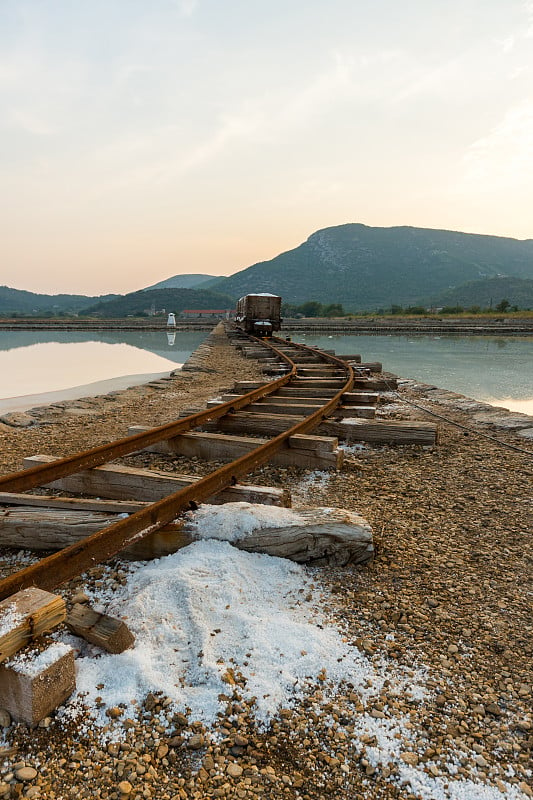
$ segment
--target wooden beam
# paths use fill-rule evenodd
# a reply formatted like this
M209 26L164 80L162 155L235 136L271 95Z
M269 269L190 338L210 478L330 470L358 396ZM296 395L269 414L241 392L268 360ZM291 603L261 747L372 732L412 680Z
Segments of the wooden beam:
M386 391L397 390L397 379L393 378L379 379L361 378L356 375L353 387L355 390L378 391Z
M321 424L318 431L336 436L343 441L348 443L355 442L367 442L383 444L417 444L427 446L435 446L437 439L437 426L432 423L426 422L394 421L354 419L347 418L340 422L326 421Z
M436 443L437 427L432 423L418 422L388 421L348 418L341 422L326 420L318 425L315 432L329 436L335 436L346 442L364 441L378 443L417 444L432 446ZM295 424L301 417L284 416L272 414L258 415L247 412L226 415L219 423L219 429L229 433L256 433L262 435L274 435L287 428L289 424Z
M204 459L208 461L219 461L228 462L254 449L266 439L201 432L194 432L154 445L149 451ZM309 469L341 469L344 452L338 448L338 439L331 437L310 436L301 434L289 438L288 444L273 455L269 462L279 466L291 465ZM143 426L133 426L128 429L133 434L143 430Z
M66 616L66 609L65 602L61 596L47 592L35 587L20 591L0 602L0 663L4 661L26 645L30 640L51 630L62 622Z
M135 638L125 623L119 619L96 611L88 605L74 604L72 608L67 615L66 624L69 630L76 635L95 645L113 654L121 653L134 646Z
M104 465L96 468L71 475L49 484L50 487L66 491L116 499L134 499L154 502L184 487L193 485L197 479L193 477L138 469L117 465ZM267 487L237 484L220 492L214 497L209 498L208 502L217 503L241 501L284 506L290 506L290 495L288 491ZM25 468L43 463L49 463L55 460L53 456L37 455L24 459Z
M331 388L316 388L304 386L294 386L290 385L274 393L276 397L295 397L318 398L323 398L324 402L332 397L336 394L336 390Z
M60 550L82 540L86 536L104 527L102 517L98 512L85 512L83 524L80 524L78 512L65 509L31 508L34 513L28 514L28 507L11 507L9 516L0 518L0 547L22 548L37 552ZM171 523L126 547L121 552L121 557L140 560L165 556L192 542L191 536L183 532L183 520ZM107 524L117 521L116 514Z
M380 395L376 392L348 392L342 395L342 400L343 404L348 405L352 404L357 405L364 405L368 406L377 404Z
M373 543L372 530L367 521L358 514L343 509L312 507L300 507L293 510L293 520L288 520L285 525L277 527L264 527L260 525L241 539L232 542L237 548L252 552L258 552L289 559L302 563L343 566L349 563L364 563L373 557Z
M0 665L0 706L8 711L15 721L22 722L31 727L36 725L69 697L76 687L76 674L73 648L67 648L56 642L40 652L24 653L22 658L15 657L8 665Z
M41 495L0 492L0 521L2 517L2 511L1 506L11 505L24 506L31 506L69 510L90 511L100 511L107 514L134 513L149 504L142 502L102 500L86 498L59 497L52 495Z
M290 387L307 388L323 388L327 389L334 388L338 390L343 387L344 381L341 379L325 379L308 377L310 378L303 377L299 378L297 377L291 380Z
M86 510L82 511L63 508L53 508L30 506L11 506L7 508L0 508L0 547L20 548L34 551L59 550L117 521L117 515Z

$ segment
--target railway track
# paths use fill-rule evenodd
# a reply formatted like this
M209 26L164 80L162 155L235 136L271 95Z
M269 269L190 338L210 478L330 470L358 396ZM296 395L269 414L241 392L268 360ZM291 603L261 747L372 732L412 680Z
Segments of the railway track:
M0 477L1 506L21 504L22 493L106 464L119 458L206 426L219 426L222 431L242 414L252 416L258 423L262 415L277 410L281 429L272 438L197 481L139 509L126 518L120 519L75 543L0 581L0 600L31 586L51 590L96 564L107 560L131 544L157 531L166 530L179 515L225 489L236 485L238 480L269 460L288 443L290 437L310 432L341 405L343 395L350 392L354 383L354 371L350 364L332 355L307 346L278 339L267 341L241 335L242 339L255 347L259 358L268 360L270 368L281 373L265 384L210 407L206 410L89 450ZM50 498L50 505L58 504L58 497ZM46 506L46 496L40 496L39 502ZM256 424L256 432L262 432Z

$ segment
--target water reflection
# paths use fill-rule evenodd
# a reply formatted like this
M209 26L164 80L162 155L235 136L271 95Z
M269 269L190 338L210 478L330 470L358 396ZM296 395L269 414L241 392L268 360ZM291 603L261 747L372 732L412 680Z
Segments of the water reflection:
M146 375L171 371L186 360L190 354L205 339L206 333L185 332L177 334L164 331L128 332L105 332L101 335L94 332L76 331L6 331L0 333L0 399L55 391L127 375Z
M361 353L364 360L382 362L385 370L410 378L451 390L472 398L526 413L533 413L533 337L452 336L448 335L435 336L365 335L333 336L300 336L295 333L295 338L323 348L334 348L338 354L349 353Z

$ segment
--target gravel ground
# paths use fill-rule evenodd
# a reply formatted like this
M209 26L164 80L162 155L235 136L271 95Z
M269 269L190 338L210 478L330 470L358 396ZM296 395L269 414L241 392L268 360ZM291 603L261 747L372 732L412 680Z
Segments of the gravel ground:
M328 690L326 676L318 676L315 687L294 707L283 709L267 730L257 730L252 709L243 699L238 685L228 687L226 714L212 731L183 715L166 711L164 696L148 696L138 720L130 720L123 742L103 745L96 731L48 719L34 731L12 724L4 730L5 759L0 765L0 797L197 798L341 798L462 798L466 800L532 797L530 763L533 732L531 711L532 681L531 548L533 445L516 431L532 422L430 387L404 382L398 397L384 397L379 414L406 419L430 419L404 401L409 400L467 427L467 431L439 421L439 443L433 450L416 447L348 447L343 471L330 474L264 467L251 481L293 488L293 501L343 507L361 513L374 527L376 559L364 568L315 568L311 574L322 588L327 617L377 665L385 661L424 674L425 698L420 701L391 692L385 683L379 697L365 703L350 684ZM34 453L65 454L123 436L129 424L162 424L187 407L202 407L207 399L231 386L234 378L256 378L257 366L241 358L217 338L201 357L202 372L181 373L173 381L28 412L38 423L24 428L0 425L0 471L19 469L22 457ZM193 474L205 471L203 463L143 454L125 461ZM105 574L122 580L121 562L113 563L109 572L100 567L63 588L66 597L94 585ZM19 559L6 553L0 566L6 575ZM482 432L524 451L509 449L481 436Z

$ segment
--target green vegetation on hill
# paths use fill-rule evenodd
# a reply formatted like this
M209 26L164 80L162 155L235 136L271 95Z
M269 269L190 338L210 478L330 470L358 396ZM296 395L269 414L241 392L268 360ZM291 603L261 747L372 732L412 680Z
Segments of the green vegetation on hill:
M508 301L509 305L524 309L533 309L533 280L508 277L502 278L498 277L468 283L447 292L442 295L436 305L441 306L451 306L495 308L504 300Z
M256 264L230 277L209 283L209 287L236 297L252 292L271 292L282 296L285 303L296 305L318 298L325 304L342 303L347 310L366 310L390 307L393 302L402 305L433 304L443 293L468 283L502 276L533 280L533 240L521 241L509 238L409 227L377 228L354 223L322 229L313 234L303 244L268 261Z
M214 276L205 274L183 274L173 276L148 287L144 291L157 289L176 288L197 288L201 285L215 280Z
M116 295L109 295L98 297L92 297L81 295L60 294L54 295L39 294L23 290L16 289L5 286L0 286L0 316L22 315L27 316L40 316L47 315L60 316L66 314L76 314L99 301L116 298Z
M147 316L154 313L161 313L164 309L166 313L178 313L186 309L231 309L235 306L233 299L223 294L210 291L187 289L156 289L154 290L142 290L119 297L111 301L99 303L85 310L83 315L111 318L118 318L128 316Z

